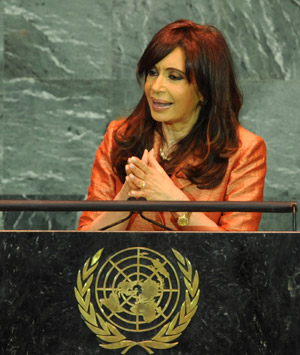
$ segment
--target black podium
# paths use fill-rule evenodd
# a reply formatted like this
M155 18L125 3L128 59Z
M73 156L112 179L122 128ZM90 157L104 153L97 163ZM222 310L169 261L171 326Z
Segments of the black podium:
M203 354L253 354L292 355L300 353L300 232L269 233L259 232L248 233L186 232L85 232L59 231L4 231L0 233L1 317L1 354L86 354Z

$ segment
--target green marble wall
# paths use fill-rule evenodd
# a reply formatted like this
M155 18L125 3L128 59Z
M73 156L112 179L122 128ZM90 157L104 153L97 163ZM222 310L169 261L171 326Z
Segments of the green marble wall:
M119 115L126 115L134 106L142 92L135 80L135 66L144 48L155 32L167 23L179 18L187 18L200 23L210 23L221 29L226 36L232 51L238 76L245 98L241 119L243 125L265 139L268 149L268 169L265 192L265 200L300 200L299 116L300 108L300 0L209 0L147 0L86 0L0 0L0 111L1 116L0 155L1 198L72 199L83 199L87 192L92 164L96 150L103 137L107 123ZM0 215L0 227L6 229L63 229L76 228L78 213L10 213ZM291 216L264 214L260 230L291 230Z

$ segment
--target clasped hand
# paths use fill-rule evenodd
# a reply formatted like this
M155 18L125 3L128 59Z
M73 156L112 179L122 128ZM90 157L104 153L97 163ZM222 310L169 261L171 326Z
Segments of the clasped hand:
M145 150L142 159L133 156L128 159L128 163L125 167L126 175L126 181L129 187L129 197L134 197L136 198L143 197L149 200L173 200L182 199L182 194L184 195L174 184L167 174L155 158L153 148L151 151Z

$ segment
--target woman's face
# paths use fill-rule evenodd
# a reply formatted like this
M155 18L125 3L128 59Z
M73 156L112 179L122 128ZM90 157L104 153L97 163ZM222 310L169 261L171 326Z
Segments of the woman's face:
M200 109L199 101L204 97L198 91L196 87L193 83L189 83L185 74L185 55L182 47L176 47L172 52L151 68L147 75L144 87L145 94L154 120L165 123L172 124L179 126L183 125L187 128L191 128L197 120Z

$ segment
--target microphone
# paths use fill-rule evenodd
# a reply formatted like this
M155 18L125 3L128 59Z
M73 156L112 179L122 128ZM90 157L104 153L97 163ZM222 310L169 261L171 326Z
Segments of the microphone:
M131 218L131 217L135 212L136 211L131 211L128 216L122 219L111 224L99 229L101 231L103 231L115 226ZM130 201L131 200L135 200L137 199L133 197L130 197L126 200Z

